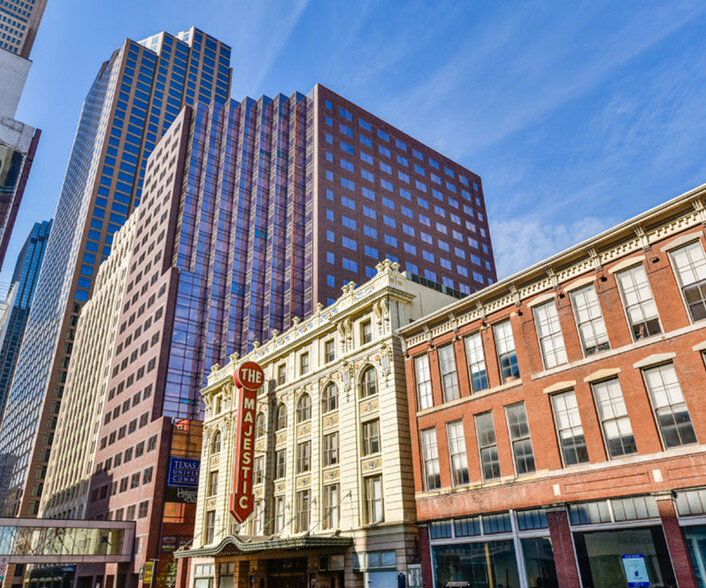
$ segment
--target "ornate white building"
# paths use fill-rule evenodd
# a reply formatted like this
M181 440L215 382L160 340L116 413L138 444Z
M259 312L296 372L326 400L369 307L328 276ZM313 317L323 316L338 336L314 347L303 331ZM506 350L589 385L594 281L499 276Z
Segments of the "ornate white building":
M190 558L190 585L199 588L230 586L319 586L397 586L399 574L407 574L409 565L419 563L408 413L403 357L396 329L453 301L450 297L413 282L400 273L396 264L386 261L377 266L377 276L358 288L353 282L344 287L342 298L242 357L234 356L226 367L214 366L202 393L206 407L200 480L194 540L190 548L176 555ZM255 510L245 524L238 526L228 511L234 471L236 406L233 377L237 365L249 359L262 365L267 382L259 392L253 474Z

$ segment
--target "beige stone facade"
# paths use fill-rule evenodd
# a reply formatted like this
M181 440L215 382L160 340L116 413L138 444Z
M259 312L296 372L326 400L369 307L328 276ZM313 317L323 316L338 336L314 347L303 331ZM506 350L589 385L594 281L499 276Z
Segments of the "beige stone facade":
M133 215L116 235L112 253L100 267L94 296L83 308L77 323L73 355L67 378L62 416L58 422L41 502L39 516L47 518L82 518L85 511L98 441L99 425L110 375L109 370L115 348L115 341L134 237L137 216ZM88 428L85 423L96 423Z
M309 586L314 578L319 586L363 586L374 580L379 585L397 586L398 573L406 573L409 565L418 562L413 478L403 361L396 329L450 302L451 298L406 279L390 261L377 265L377 275L363 286L347 285L338 301L242 357L233 356L227 367L214 366L202 395L206 405L200 482L194 539L191 549L178 555L191 558L190 585L206 586L211 578L248 586L254 575L258 586ZM258 396L254 476L255 511L246 522L238 527L228 510L234 470L234 441L237 419L233 377L236 366L249 359L262 365L267 379Z

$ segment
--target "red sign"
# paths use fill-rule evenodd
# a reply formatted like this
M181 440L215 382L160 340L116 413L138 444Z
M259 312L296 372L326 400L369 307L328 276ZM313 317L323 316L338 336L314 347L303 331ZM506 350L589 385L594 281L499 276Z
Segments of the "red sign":
M243 388L250 391L258 391L264 382L264 373L261 367L256 362L247 361L240 365L234 376L235 385L239 388Z
M238 420L235 444L236 450L234 484L230 502L230 512L238 523L243 523L253 511L252 474L254 447L255 418L257 390L264 384L264 373L261 367L253 362L244 362L237 370L234 376L234 381L239 391L238 412Z

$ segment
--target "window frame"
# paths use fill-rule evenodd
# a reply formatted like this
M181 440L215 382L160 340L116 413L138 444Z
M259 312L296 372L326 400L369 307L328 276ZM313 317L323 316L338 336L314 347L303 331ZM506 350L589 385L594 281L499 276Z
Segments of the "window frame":
M361 456L366 457L377 454L381 452L380 425L380 418L376 418L365 421L361 423ZM378 447L375 449L375 443Z
M502 477L495 423L492 409L474 415L474 428L475 428L481 474L482 479L484 482L498 479ZM481 431L478 423L480 418L488 419L491 426L490 431L492 433L493 443L486 443L481 440ZM484 458L484 450L494 450L495 460L489 463L489 467L493 469L497 468L497 475L493 475L492 477L486 476L486 464ZM484 431L482 435L489 436L489 432Z
M365 509L365 523L369 525L384 522L384 508L382 478L382 474L377 474L364 477Z
M454 341L438 347L437 352L442 391L442 395L444 403L450 402L460 398L460 389L458 379Z
M618 377L615 377L591 383L591 387L593 399L601 431L607 458L610 459L617 459L638 453L635 437L624 396L620 382ZM620 428L619 421L626 421L630 429L630 433L634 450L627 453L624 452L618 455L613 455L611 449L605 424L612 421L615 423L616 430ZM616 383L624 413L616 417L615 414L615 402L613 402L615 396L610 396L611 391L608 388L612 382ZM612 417L606 418L602 407L606 402L599 398L599 387L606 387L609 395L606 399L613 413ZM622 440L625 435L619 435L620 444L624 449L624 444Z
M522 377L519 368L519 361L517 357L517 349L514 337L511 320L508 318L493 324L493 336L496 353L496 358L501 379L501 383L504 384L518 380ZM502 339L498 336L499 329L504 328L505 324L508 327L513 346L512 351L506 351L501 354L500 343L506 341L506 337ZM506 375L503 366L503 357L510 357L509 366L511 373ZM513 365L512 358L514 355L514 365L516 368L516 375L512 369Z
M706 259L706 251L699 235L694 234L694 240L669 250L669 257L673 272L679 288L683 303L692 324L706 320L706 310L703 311L705 316L701 318L695 318L690 304L685 293L685 288L696 286L701 291L702 289L706 290L706 278L695 281L685 285L680 271L675 260L675 254L681 251L685 251L694 246L699 247L704 258ZM701 299L701 305L706 306L706 293Z
M362 371L360 377L360 398L362 399L377 395L378 394L377 377L377 371L375 366L368 364ZM372 381L367 381L368 374L372 374Z
M466 362L468 369L471 392L474 393L480 392L489 388L487 365L484 352L482 336L480 332L477 332L464 337L464 348L466 356ZM474 366L482 366L482 370L479 377L485 386L477 387L475 386ZM477 357L478 352L480 352L480 361Z
M586 440L575 390L569 389L550 395L550 401L557 443L563 467L570 467L590 462ZM567 431L571 432L571 437L574 441L572 448L565 447L562 433ZM567 452L571 449L575 452L576 461L571 461L571 456ZM575 441L580 437L583 442L581 450L581 444ZM578 417L578 425L573 421L574 417ZM568 427L563 420L569 418Z
M552 369L564 365L568 363L568 357L559 315L555 298L532 307L532 312L537 340L544 369ZM548 349L544 344L550 341L554 348ZM545 326L548 330L544 331Z
M631 336L633 342L635 342L662 334L664 331L659 312L647 271L641 260L640 262L615 272L614 276L621 301L624 314ZM639 269L644 273L645 281L649 290L651 299L656 311L656 317L659 330L653 333L648 333L639 337L636 336L635 329L630 317L630 309L636 305L628 306L622 283L620 277L633 272ZM642 314L645 315L642 307L643 301L638 302ZM649 321L644 321L645 326ZM632 282L634 286L634 278Z
M514 472L517 477L530 474L535 473L537 469L533 446L525 402L521 401L504 406L508 436L510 443L513 459ZM517 438L513 438L513 425L511 424L509 410L520 406L523 408L524 425L527 429L527 434ZM529 445L531 450L532 469L520 472L519 459L516 449L516 445L525 441L529 441ZM527 459L523 455L521 459Z
M599 296L594 283L591 283L571 291L569 295L574 320L581 344L583 357L588 357L611 349L610 341L605 322ZM581 321L579 315L579 305L576 301L577 297L589 290L595 298L595 304L591 301L587 302L582 310L585 314L590 314L592 308L598 307L599 317L591 317L586 321ZM596 345L594 351L589 351L584 333L582 329L582 325L589 325L593 331L593 338L598 340L596 325L598 321L602 327L602 330L605 337L605 342ZM583 301L587 300L588 296L584 296Z
M425 353L414 357L415 382L418 410L425 410L434 406L433 392L429 356ZM426 362L421 371L419 365L421 361ZM422 376L426 375L428 379L420 380L420 371ZM427 398L429 404L427 405Z
M446 424L447 446L449 454L449 465L453 487L464 486L470 484L470 474L468 465L467 448L465 438L464 422L461 418L447 423ZM465 481L461 474L465 468ZM460 468L455 465L460 462L462 465ZM458 430L452 432L452 428ZM457 450L453 449L455 445ZM460 430L460 435L457 431Z
M441 482L440 463L438 449L438 440L436 428L434 426L420 430L420 453L422 461L422 472L425 491L429 492L441 488ZM429 480L433 480L432 484Z

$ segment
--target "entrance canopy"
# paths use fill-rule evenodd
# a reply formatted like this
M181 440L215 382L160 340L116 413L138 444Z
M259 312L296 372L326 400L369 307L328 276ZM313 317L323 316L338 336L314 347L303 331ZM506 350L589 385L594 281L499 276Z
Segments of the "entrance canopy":
M7 558L8 563L66 564L73 563L119 563L131 561L135 532L135 521L98 521L24 518L0 518L0 558Z

